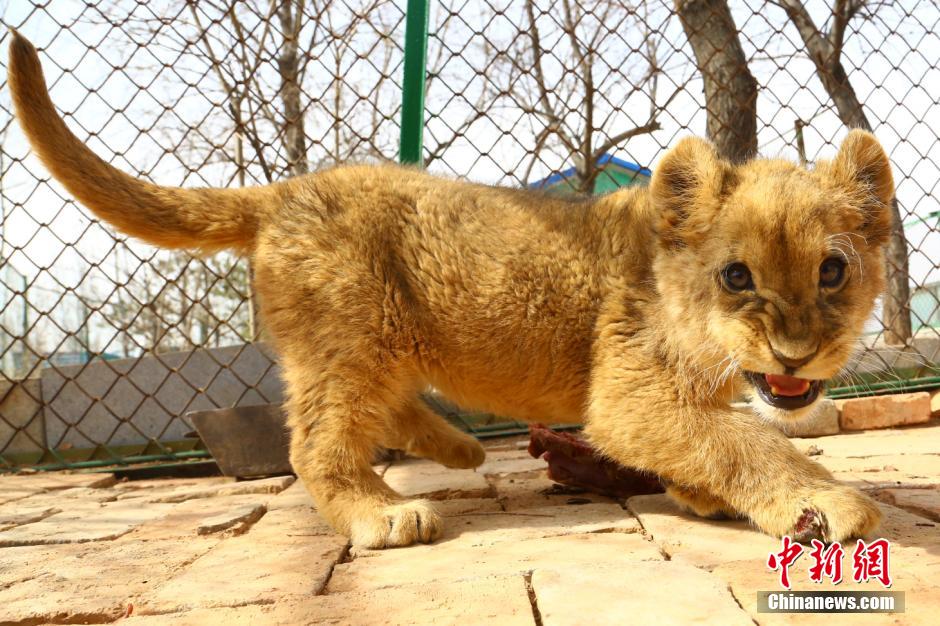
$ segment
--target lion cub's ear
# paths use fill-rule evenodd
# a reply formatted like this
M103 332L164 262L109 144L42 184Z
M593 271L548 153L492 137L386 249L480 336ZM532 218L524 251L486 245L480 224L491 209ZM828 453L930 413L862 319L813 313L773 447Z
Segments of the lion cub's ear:
M693 242L703 235L719 210L732 169L729 164L721 160L714 146L709 142L697 137L689 137L682 140L662 158L655 168L650 187L653 205L660 215L658 227L661 244L668 248L683 247Z
M865 214L861 230L865 232L870 244L880 244L886 239L890 232L892 224L892 214L889 208L894 198L895 189L890 162L880 143L871 133L857 129L849 132L840 147L838 154L829 166L828 172L835 182L849 192L849 196L856 199L855 203Z

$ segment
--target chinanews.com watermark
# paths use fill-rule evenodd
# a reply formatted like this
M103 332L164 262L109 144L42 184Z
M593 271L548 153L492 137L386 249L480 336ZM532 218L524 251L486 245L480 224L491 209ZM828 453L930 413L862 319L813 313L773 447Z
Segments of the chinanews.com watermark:
M758 593L757 611L761 613L904 613L904 593L895 591L792 591L788 592L762 591Z
M816 539L811 541L811 548L808 552L804 546L785 536L782 540L781 551L768 554L767 567L777 573L782 591L757 591L757 611L763 613L901 613L905 611L904 592L887 590L892 586L890 551L890 542L885 539L877 539L867 543L861 539L857 540L851 555L851 579L853 583L879 582L886 590L853 590L849 589L834 591L792 590L791 569L804 553L808 553L806 574L810 582L820 584L827 580L834 585L852 584L844 580L843 567L846 551L838 541L828 545Z

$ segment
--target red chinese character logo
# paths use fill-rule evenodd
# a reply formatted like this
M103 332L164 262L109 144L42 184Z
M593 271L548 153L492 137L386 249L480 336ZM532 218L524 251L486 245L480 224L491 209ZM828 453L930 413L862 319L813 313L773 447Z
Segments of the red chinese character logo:
M815 564L809 568L810 579L814 582L821 583L824 576L830 578L834 584L839 584L842 579L842 561L844 554L844 550L839 542L835 542L826 548L825 544L815 538L811 542L813 549L810 554Z
M865 582L872 578L879 580L884 587L891 587L892 581L889 571L889 556L890 544L888 540L882 538L867 544L859 538L853 556L853 577L856 582Z
M778 553L771 553L768 558L767 565L772 570L780 569L780 583L785 589L790 589L790 585L788 569L801 555L803 551L803 546L798 543L792 542L789 536L783 536L783 549Z

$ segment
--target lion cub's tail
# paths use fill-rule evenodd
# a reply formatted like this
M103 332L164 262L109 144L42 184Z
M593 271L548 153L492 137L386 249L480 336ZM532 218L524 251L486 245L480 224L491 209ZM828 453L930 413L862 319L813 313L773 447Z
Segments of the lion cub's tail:
M57 113L50 99L37 52L28 40L13 31L9 53L8 80L17 117L33 149L56 179L83 204L100 217L130 235L162 247L197 248L208 251L229 248L251 249L261 218L279 203L282 184L251 188L228 189L163 187L137 179L118 170L97 156L70 131Z

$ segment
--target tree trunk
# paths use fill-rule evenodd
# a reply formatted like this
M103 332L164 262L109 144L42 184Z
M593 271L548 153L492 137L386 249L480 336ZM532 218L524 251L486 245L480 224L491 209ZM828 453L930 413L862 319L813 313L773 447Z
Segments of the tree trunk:
M757 153L757 119L756 110L757 84L749 69L738 36L738 32L726 0L676 0L676 10L695 55L698 68L704 80L708 137L714 142L719 153L731 162L740 163Z
M907 243L899 213L897 198L892 200L893 226L886 253L887 287L883 305L883 322L885 330L885 342L890 345L904 345L912 338L908 254Z
M802 3L794 0L780 0L780 4L801 36L809 56L815 64L817 75L834 104L842 122L849 128L859 128L872 132L872 127L841 63L841 51L842 41L832 41L820 32ZM910 297L908 251L897 199L892 200L893 227L886 255L887 291L884 298L883 321L885 332L885 342L890 345L902 345L909 341L912 335L910 308ZM835 20L841 19L843 28L850 17L847 13L835 16Z
M299 62L298 39L303 11L303 3L291 0L283 0L278 9L278 13L283 39L278 59L278 67L281 81L280 94L283 106L284 120L283 124L284 142L287 153L289 174L295 176L305 174L309 171L305 144L306 140L301 102L301 91L299 81Z

